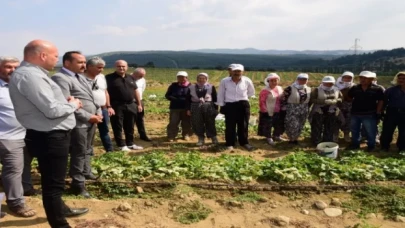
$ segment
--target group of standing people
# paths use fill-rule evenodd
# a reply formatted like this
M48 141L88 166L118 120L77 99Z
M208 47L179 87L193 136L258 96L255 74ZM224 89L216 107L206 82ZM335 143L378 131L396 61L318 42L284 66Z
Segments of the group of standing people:
M126 151L144 149L134 143L134 125L137 125L140 139L150 141L146 134L143 119L142 93L145 87L144 77L146 73L143 68L137 68L132 75L126 73L128 67L125 61L119 60L115 63L116 71L106 77L101 74L106 63L99 57L92 57L87 62L84 55L77 51L66 52L62 57L63 66L60 71L49 77L49 72L57 65L59 53L55 45L45 40L33 40L24 47L24 62L12 57L0 57L0 158L2 165L2 180L7 199L7 204L11 212L22 217L31 217L36 215L36 211L28 207L24 200L24 195L32 195L36 192L32 187L30 172L32 158L37 157L41 179L43 204L50 227L71 227L65 218L81 215L88 212L88 208L69 208L62 199L69 156L69 175L72 179L69 192L88 198L92 198L85 186L85 180L94 180L98 178L91 173L91 158L93 154L93 143L97 126L106 152L114 151L108 131L109 119L110 119L118 150ZM125 134L125 141L122 137L123 129Z
M396 128L398 127L398 135L397 146L399 151L405 151L405 126L401 120L405 113L405 72L401 72L396 75L392 83L394 86L386 90L376 83L377 76L374 72L362 71L359 75L359 84L354 84L354 73L345 71L337 80L332 76L325 76L319 86L311 89L307 84L309 78L308 74L302 73L298 75L295 82L283 90L278 84L281 78L275 73L270 73L265 80L266 87L260 92L259 103L260 110L258 135L266 137L268 144L274 145L276 141L284 141L280 136L285 132L291 144L298 144L298 139L301 135L305 124L308 118L311 128L311 141L314 146L322 142L338 142L340 129L343 133L345 141L351 142L349 149L359 149L362 137L367 137L367 151L371 152L375 150L377 142L381 140L381 147L382 151L388 151ZM378 137L378 123L383 120L381 137Z
M72 179L70 192L90 199L84 181L98 179L91 173L91 161L94 137L97 127L104 147L108 153L114 150L109 134L108 124L110 120L118 150L125 151L144 149L134 143L134 126L136 124L140 138L145 141L152 141L146 134L144 123L144 107L142 95L146 85L144 68L137 68L132 75L127 73L128 65L123 59L115 62L115 72L105 76L101 74L106 63L99 57L90 58L87 62L84 55L77 51L66 52L63 56L63 68L51 77L47 76L58 62L58 48L48 41L33 40L24 47L24 61L9 57L0 57L0 158L2 165L2 179L7 199L7 204L11 211L22 217L32 217L37 213L26 205L23 196L33 191L30 175L32 157L38 158L41 179L43 204L50 227L70 227L65 217L81 215L88 212L88 208L69 208L62 199L69 156L70 156L69 174ZM284 89L279 85L281 78L275 73L271 73L264 79L265 88L260 92L259 101L260 109L258 135L265 137L268 144L273 145L277 142L286 140L281 137L285 132L291 144L297 145L307 118L311 126L311 141L315 145L321 142L338 141L339 130L343 130L345 141L351 141L350 149L359 149L362 134L367 136L368 151L375 150L378 124L382 120L381 146L383 150L389 150L395 128L399 131L397 146L400 151L405 150L405 100L405 72L398 73L394 79L394 86L386 90L376 83L376 73L364 71L359 74L359 85L353 83L354 73L344 72L337 80L332 76L325 76L317 88L308 87L309 74L300 73L292 84ZM218 90L209 81L209 74L202 72L197 75L195 83L188 80L188 72L182 71L177 73L175 82L170 85L165 95L170 102L170 115L166 138L171 142L175 140L181 127L183 139L188 141L194 132L198 137L197 146L203 146L207 137L217 146L218 142L215 119L219 112L225 115L225 142L228 149L233 149L237 142L248 151L254 150L248 139L248 126L251 113L249 99L256 94L252 80L243 75L245 66L231 63L228 68L229 76L221 80ZM125 139L121 136L124 131Z

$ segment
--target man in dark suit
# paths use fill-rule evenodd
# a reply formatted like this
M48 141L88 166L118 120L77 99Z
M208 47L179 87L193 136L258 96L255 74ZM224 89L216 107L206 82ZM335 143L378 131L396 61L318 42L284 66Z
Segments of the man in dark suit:
M95 134L96 124L102 122L102 115L100 107L95 102L90 84L82 74L86 68L86 58L79 52L75 51L65 52L63 59L63 67L59 72L52 76L52 80L59 85L66 98L72 96L80 100L84 107L75 112L76 122L76 126L72 131L70 154L71 156L69 173L72 179L71 188L72 192L77 195L81 195L87 198L91 198L85 187L85 179L92 176L90 166L91 158L93 151L92 144L92 140Z

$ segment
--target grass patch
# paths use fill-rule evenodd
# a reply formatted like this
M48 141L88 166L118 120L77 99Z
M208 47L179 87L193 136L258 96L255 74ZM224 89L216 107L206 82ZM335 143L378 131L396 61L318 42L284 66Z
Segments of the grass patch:
M346 208L351 210L360 211L359 216L364 217L370 213L382 213L386 218L391 219L398 215L405 216L405 189L395 186L389 186L385 187L371 185L364 188L360 190L356 190L352 192L353 199L350 201L343 204Z
M378 226L370 224L365 221L360 222L362 223L358 223L353 226L347 226L344 228L379 228L382 226Z
M199 201L195 200L197 201L192 201L183 205L181 205L173 211L174 219L177 221L183 224L189 224L196 223L207 218L212 211L212 210L207 207Z
M230 201L247 202L253 203L256 202L262 202L266 200L263 196L260 195L255 192L248 192L243 194L232 198Z

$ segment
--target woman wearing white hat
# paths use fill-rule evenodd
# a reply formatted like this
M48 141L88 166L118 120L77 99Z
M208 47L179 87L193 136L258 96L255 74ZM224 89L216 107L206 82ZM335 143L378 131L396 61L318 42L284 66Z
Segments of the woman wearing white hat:
M174 141L179 131L179 126L181 122L182 135L184 140L188 141L190 136L192 135L191 123L190 116L187 115L186 104L186 97L189 91L190 84L188 80L188 73L184 71L179 71L176 76L177 78L177 82L173 82L169 87L165 95L166 99L170 100L170 116L169 123L167 127L167 135L169 142Z
M290 144L298 144L298 139L301 134L307 118L308 114L308 105L310 98L311 88L307 86L309 75L305 73L300 73L297 77L296 81L291 85L285 89L282 98L282 109L286 110L285 127L285 131L290 140Z
M330 142L335 141L336 143L338 138L336 134L338 134L340 125L338 117L340 113L340 110L338 106L342 101L342 95L339 89L334 86L335 82L335 78L332 76L325 76L322 81L321 85L313 90L312 90L310 98L310 103L313 104L309 117L309 121L311 125L311 140L314 146L315 146L322 142Z
M341 92L343 96L341 107L341 114L345 120L341 126L341 130L343 131L344 135L344 139L347 143L351 141L350 134L350 121L351 115L352 101L348 96L348 91L349 91L351 87L355 85L353 82L354 78L354 74L352 72L346 71L338 78L336 83L336 87L338 87Z
M217 102L217 95L215 87L211 84L208 83L208 77L209 77L207 73L199 73L197 76L197 83L190 85L189 89L189 93L187 95L186 103L187 115L191 116L191 120L192 128L194 132L198 137L198 141L197 146L202 146L205 140L205 136L212 139L212 144L218 144L217 135L215 124L215 118L218 113L218 106L214 103Z
M282 86L277 86L281 78L275 73L271 73L265 78L264 82L266 86L260 93L259 98L259 105L260 111L259 116L258 135L266 137L267 143L270 145L275 145L274 141L281 141L280 136L283 132L283 128L284 121L280 118L281 104L280 98L283 92ZM273 134L271 133L273 129Z

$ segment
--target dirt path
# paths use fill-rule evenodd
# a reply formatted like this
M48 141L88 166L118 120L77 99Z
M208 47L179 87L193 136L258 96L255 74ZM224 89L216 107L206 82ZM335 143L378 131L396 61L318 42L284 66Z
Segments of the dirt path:
M326 216L323 211L313 209L312 205L315 200L322 200L328 203L332 197L338 197L343 201L350 195L346 194L313 195L292 201L288 197L273 193L262 193L261 195L269 200L263 203L245 203L240 207L231 207L223 206L215 200L202 198L199 194L193 193L179 199L175 197L168 199L161 198L157 199L125 199L106 201L93 199L89 200L66 199L68 205L76 207L86 207L90 208L90 212L86 215L73 219L69 219L70 224L74 227L104 227L117 228L121 227L166 228L188 227L199 228L223 228L238 227L242 228L261 227L273 227L269 219L281 215L291 218L290 227L305 228L310 227L323 228L332 227L330 228L351 227L363 221L352 212L346 212L341 216L333 218ZM199 200L205 205L213 211L207 219L191 225L184 225L178 222L173 219L173 204L178 204L182 201L189 201L192 200ZM36 217L29 219L17 218L10 214L1 220L0 227L19 227L36 228L49 227L46 220L41 200L37 198L27 198L28 204L34 208L38 213ZM377 215L377 218L366 220L367 224L380 227L393 228L398 228L403 227L403 224L390 221L384 220L382 215ZM114 209L124 202L128 203L133 208L128 212L116 212ZM306 208L310 214L306 216L299 211ZM221 192L211 192L214 194L224 194ZM7 210L4 204L2 208Z

